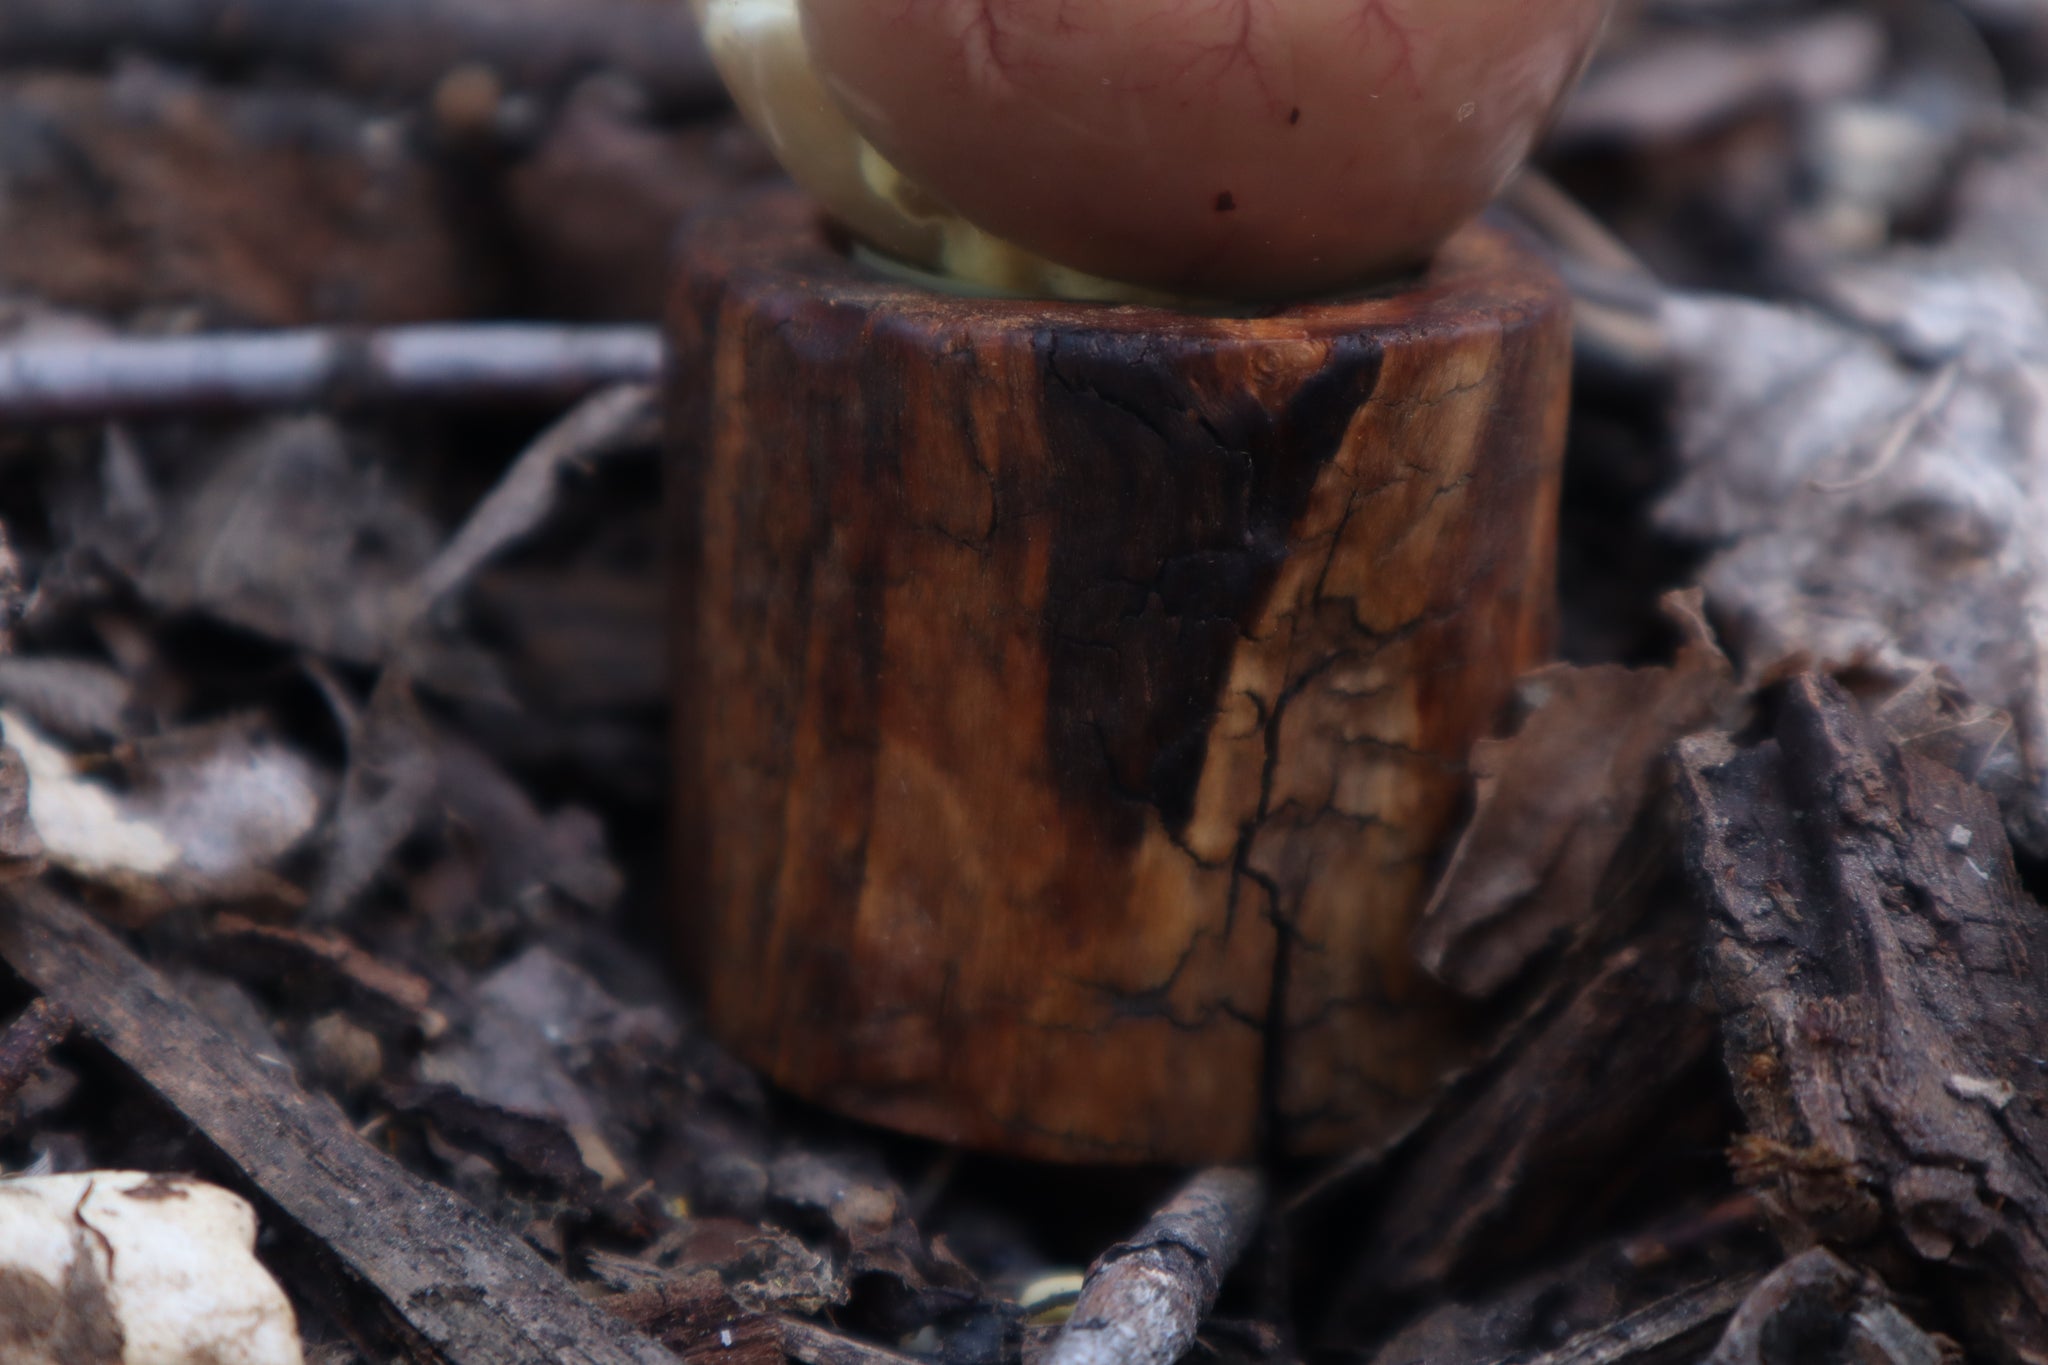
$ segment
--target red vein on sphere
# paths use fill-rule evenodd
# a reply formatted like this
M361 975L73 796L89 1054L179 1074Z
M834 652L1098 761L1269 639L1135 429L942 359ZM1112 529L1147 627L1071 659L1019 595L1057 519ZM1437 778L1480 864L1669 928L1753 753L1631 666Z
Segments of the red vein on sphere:
M1181 68L1180 76L1219 80L1241 63L1248 71L1264 103L1277 114L1283 114L1289 104L1278 95L1268 63L1260 58L1259 18L1262 6L1267 15L1273 11L1277 0L1211 0L1206 7L1212 11L1225 10L1234 21L1233 31L1223 40L1215 43L1185 43L1198 55Z
M1388 46L1390 58L1386 74L1388 79L1400 82L1418 97L1422 92L1422 80L1415 53L1418 27L1407 18L1395 0L1362 0L1357 15L1357 28L1368 43L1383 42Z

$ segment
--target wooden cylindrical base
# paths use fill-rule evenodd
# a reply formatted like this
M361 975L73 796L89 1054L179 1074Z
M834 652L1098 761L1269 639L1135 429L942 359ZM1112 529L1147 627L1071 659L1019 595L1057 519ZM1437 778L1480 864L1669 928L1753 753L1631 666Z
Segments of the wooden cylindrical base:
M856 1116L949 1141L1054 1159L1213 1161L1367 1141L1402 1124L1468 1044L1458 1011L1412 965L1407 943L1441 843L1465 793L1464 762L1521 671L1543 658L1552 624L1555 521L1569 358L1567 299L1549 271L1499 230L1466 230L1423 276L1383 295L1225 319L1156 309L963 299L876 277L831 249L800 198L771 193L702 221L686 236L672 309L678 911L708 1020L725 1042L791 1090Z

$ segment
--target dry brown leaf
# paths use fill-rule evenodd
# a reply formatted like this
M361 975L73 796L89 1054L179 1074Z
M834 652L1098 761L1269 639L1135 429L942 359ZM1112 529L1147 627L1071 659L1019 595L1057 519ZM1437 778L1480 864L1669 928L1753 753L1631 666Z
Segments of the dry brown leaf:
M1418 928L1417 953L1429 971L1462 993L1481 998L1499 991L1547 946L1569 935L1591 915L1599 882L1658 781L1666 753L1677 740L1710 723L1733 700L1733 672L1711 636L1696 592L1672 597L1665 605L1686 635L1673 666L1649 668L1551 666L1525 678L1520 695L1533 709L1512 739L1482 741L1473 754L1478 804Z

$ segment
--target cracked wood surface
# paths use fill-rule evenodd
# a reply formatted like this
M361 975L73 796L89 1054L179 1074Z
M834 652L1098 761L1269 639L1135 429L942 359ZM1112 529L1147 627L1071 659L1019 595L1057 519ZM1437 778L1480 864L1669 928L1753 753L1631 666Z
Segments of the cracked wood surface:
M1439 844L1465 793L1468 748L1491 727L1514 678L1547 650L1568 346L1566 302L1552 277L1501 233L1473 228L1427 274L1380 295L1240 317L941 296L859 271L824 244L802 199L770 194L702 220L687 238L672 313L677 646L678 913L711 1022L738 1051L796 1092L872 1120L952 1141L1054 1158L1225 1161L1367 1141L1405 1123L1464 1045L1458 1009L1415 968L1408 941Z
M1708 976L1721 1010L1727 1065L1752 1129L1733 1151L1739 1174L1759 1189L1781 1237L1796 1248L1821 1241L1903 1288L1926 1279L1964 1306L1972 1360L2048 1360L2048 1067L2048 1019L2048 918L2019 883L1995 799L1949 766L1887 736L1836 683L1809 674L1787 684L1771 738L1744 750L1715 735L1680 744L1681 787L1690 808L1689 862L1714 915L1708 934Z

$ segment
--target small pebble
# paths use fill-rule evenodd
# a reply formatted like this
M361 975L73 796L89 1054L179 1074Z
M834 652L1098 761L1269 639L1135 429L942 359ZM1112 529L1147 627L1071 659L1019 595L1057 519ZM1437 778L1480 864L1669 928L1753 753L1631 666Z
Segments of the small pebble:
M383 1068L381 1046L375 1036L340 1013L329 1013L313 1021L306 1029L301 1041L301 1053L311 1080L322 1088L344 1098L361 1094L380 1078Z

